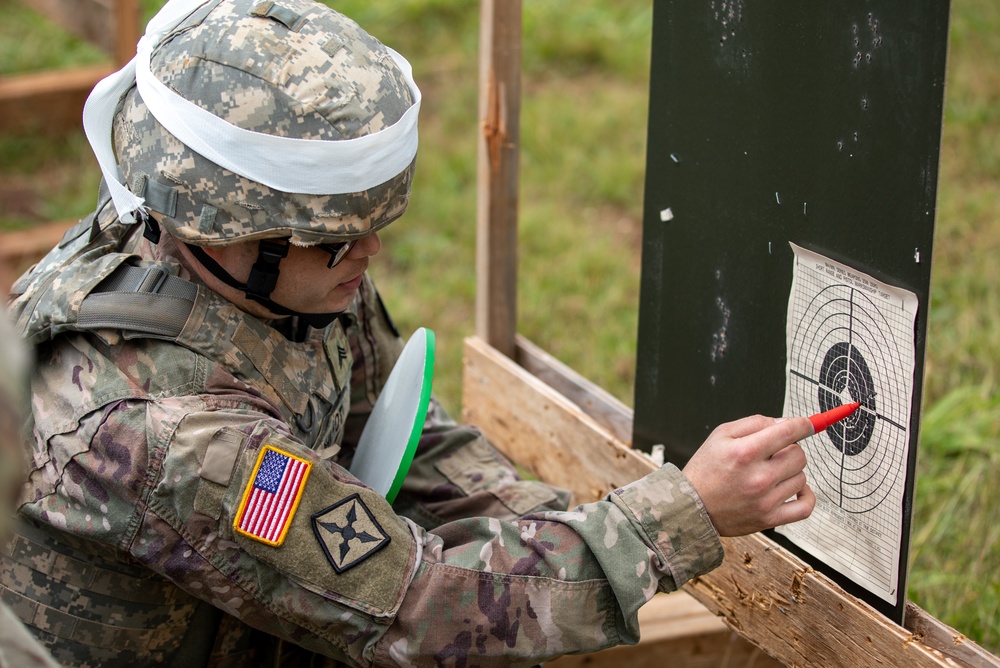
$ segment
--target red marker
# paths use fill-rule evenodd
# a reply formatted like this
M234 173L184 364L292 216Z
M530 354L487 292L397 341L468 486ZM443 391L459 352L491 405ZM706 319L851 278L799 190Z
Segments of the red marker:
M852 415L861 405L858 401L853 403L845 404L824 412L812 416L808 418L814 429L814 433L820 433L832 425Z

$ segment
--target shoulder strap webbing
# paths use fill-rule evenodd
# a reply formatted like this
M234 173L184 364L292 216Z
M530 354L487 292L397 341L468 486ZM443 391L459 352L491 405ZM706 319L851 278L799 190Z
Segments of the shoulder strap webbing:
M195 284L172 275L161 267L134 267L124 263L96 287L81 303L77 325L82 329L110 328L170 338L179 336L192 310L198 289Z

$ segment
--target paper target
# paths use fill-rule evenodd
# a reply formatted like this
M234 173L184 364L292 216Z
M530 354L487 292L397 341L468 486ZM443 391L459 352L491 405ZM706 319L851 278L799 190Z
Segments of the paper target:
M893 328L869 296L853 286L840 284L825 287L811 299L795 325L790 351L790 415L807 415L825 411L845 403L858 401L862 407L847 419L832 426L818 439L821 443L812 462L813 477L810 482L846 512L866 513L877 507L901 480L899 473L904 470L908 438L908 383L901 373L904 350L912 357L912 346L900 346L893 336Z
M795 266L787 326L787 378L784 416L807 416L855 401L862 406L850 417L801 443L807 454L807 478L819 501L810 519L777 529L795 543L895 605L895 576L899 557L907 463L914 360L913 328L917 303L913 293L886 285L861 272L795 246Z

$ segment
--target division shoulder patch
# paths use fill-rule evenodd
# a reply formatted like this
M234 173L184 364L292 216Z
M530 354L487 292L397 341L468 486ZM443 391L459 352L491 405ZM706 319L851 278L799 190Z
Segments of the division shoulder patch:
M358 494L354 494L311 516L313 530L326 556L336 573L341 574L364 561L390 543L391 539L372 514Z
M262 448L242 498L233 526L238 533L271 546L280 546L284 540L301 498L312 464L308 461L267 445Z

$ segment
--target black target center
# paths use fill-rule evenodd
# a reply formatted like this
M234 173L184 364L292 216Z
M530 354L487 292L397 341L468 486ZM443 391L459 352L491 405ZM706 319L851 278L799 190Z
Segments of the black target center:
M861 403L861 408L850 417L829 427L826 432L834 446L847 455L852 456L859 454L868 446L874 431L876 417L875 392L873 379L869 368L861 352L849 343L841 342L834 345L828 350L821 367L818 395L820 411L826 411L844 404L841 397L846 388L851 400Z

